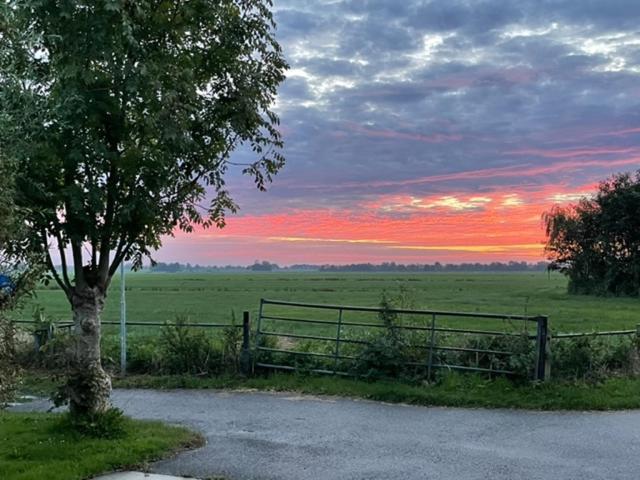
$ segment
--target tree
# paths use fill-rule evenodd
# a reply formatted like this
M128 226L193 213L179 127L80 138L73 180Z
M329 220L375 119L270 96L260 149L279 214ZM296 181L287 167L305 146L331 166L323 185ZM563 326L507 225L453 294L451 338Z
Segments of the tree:
M0 148L18 165L16 203L25 211L29 234L26 247L45 256L48 269L66 296L73 312L76 337L72 369L67 388L72 413L97 413L109 408L110 379L100 364L100 316L112 277L122 261L131 261L135 269L161 245L161 236L171 235L176 227L191 232L195 225L224 227L226 213L238 209L225 186L225 173L234 165L229 154L240 146L255 155L254 162L240 166L261 191L284 164L278 118L271 108L287 66L275 37L270 0L6 0L0 8L1 43L0 48ZM61 265L59 271L49 250L54 249Z
M546 251L551 262L550 267L561 271L569 277L569 291L577 293L590 293L637 296L640 292L640 171L634 175L627 173L616 175L601 183L594 198L583 198L578 204L567 208L556 207L544 215L548 239Z

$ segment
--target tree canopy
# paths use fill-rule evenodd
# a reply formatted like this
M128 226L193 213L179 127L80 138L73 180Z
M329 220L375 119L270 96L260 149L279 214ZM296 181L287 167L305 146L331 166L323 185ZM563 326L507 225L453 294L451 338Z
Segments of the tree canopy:
M136 265L160 245L161 235L170 235L176 226L189 231L195 224L224 226L224 214L237 208L225 186L224 175L231 166L230 153L243 143L255 151L256 161L242 167L262 189L285 161L279 152L282 142L276 127L279 119L270 108L287 65L273 36L274 26L268 1L252 0L133 1L129 0L56 1L24 0L2 3L2 42L0 46L0 100L3 114L0 126L0 146L19 164L17 204L27 209L33 247L46 253L49 242L56 243L63 268L60 277L51 264L50 269L68 296L77 285L99 286L105 290L122 259L132 259ZM74 264L73 279L67 272L67 264ZM213 197L206 206L201 204L207 196ZM72 258L65 258L69 246Z
M597 192L592 198L584 198L577 204L566 208L556 207L544 215L548 239L546 249L552 268L562 271L569 277L569 290L573 293L627 295L636 296L640 295L640 171L635 174L624 173L616 175L601 183Z
M74 316L76 336L74 375L69 383L72 412L96 412L108 408L109 379L100 366L100 316L111 279L125 259L138 268L144 258L160 247L162 235L172 235L176 227L190 232L195 225L224 227L226 213L238 209L226 187L225 176L230 168L239 167L262 190L284 164L279 120L272 107L287 66L275 34L270 0L7 0L0 5L0 151L15 168L15 205L23 212L27 235L17 246L44 256L50 273L69 299ZM254 154L248 163L238 164L229 157L240 146ZM58 272L49 248L56 250L61 268Z

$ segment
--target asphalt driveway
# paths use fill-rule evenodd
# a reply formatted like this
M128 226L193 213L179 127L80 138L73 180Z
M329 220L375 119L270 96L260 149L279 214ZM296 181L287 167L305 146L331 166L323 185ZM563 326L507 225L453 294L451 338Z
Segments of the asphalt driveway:
M115 390L113 402L130 416L188 425L202 432L207 438L206 446L154 464L153 472L200 477L221 475L234 480L308 480L391 479L406 480L423 479L456 480L484 479L607 480L637 480L640 476L640 411L607 413L577 412L564 413L415 407L353 400L279 394L197 391ZM41 408L46 404L37 402L19 407L23 409Z

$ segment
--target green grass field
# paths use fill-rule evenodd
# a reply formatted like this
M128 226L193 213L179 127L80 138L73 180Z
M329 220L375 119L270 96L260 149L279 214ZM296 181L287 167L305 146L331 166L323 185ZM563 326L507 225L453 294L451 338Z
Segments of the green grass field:
M566 278L556 274L535 273L465 274L327 273L199 274L168 274L135 273L127 275L127 308L129 321L171 321L178 315L186 315L194 322L228 323L233 309L239 320L242 310L250 310L255 318L261 298L306 302L366 306L377 306L382 292L386 290L393 297L404 287L408 300L406 306L422 309L515 314L549 315L551 328L556 332L577 332L598 330L631 329L640 323L640 300L627 298L604 298L570 295L566 293ZM18 315L22 318L30 318L32 308L39 304L51 318L67 321L71 318L70 311L63 294L52 286L38 290L36 298ZM119 282L117 278L113 281L103 320L119 320ZM467 327L489 326L484 322L472 319L464 322ZM310 315L328 315L332 321L336 312L317 312Z

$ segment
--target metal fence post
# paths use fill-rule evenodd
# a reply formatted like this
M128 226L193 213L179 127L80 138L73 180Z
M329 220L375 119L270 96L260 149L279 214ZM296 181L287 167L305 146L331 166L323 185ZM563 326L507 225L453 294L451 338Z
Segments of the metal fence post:
M343 310L339 308L339 313L338 320L336 336L336 342L334 355L335 359L334 364L334 375L338 368L339 357L340 353L341 328L342 326Z
M261 337L260 339L261 331L261 325L263 314L264 303L264 299L261 299L259 309L257 323L255 338L255 353L252 357L252 370L256 369L255 368L255 363L257 359L258 363L260 361L259 357L260 353L259 354L260 345Z
M550 348L548 326L548 317L544 316L540 316L536 318L537 324L536 347L536 362L535 379L537 380L544 381L550 372L550 362L549 364Z
M435 314L432 314L431 325L431 329L430 342L428 358L428 364L427 379L429 380L431 379L433 362L433 352L435 344L435 318L436 318Z
M544 380L551 380L551 349L552 335L548 330L545 345L546 360L545 363L545 375Z
M250 315L249 311L243 311L243 324L242 326L243 330L242 345L240 357L240 370L241 374L245 375L249 375L251 372L252 362L252 358L250 346Z

